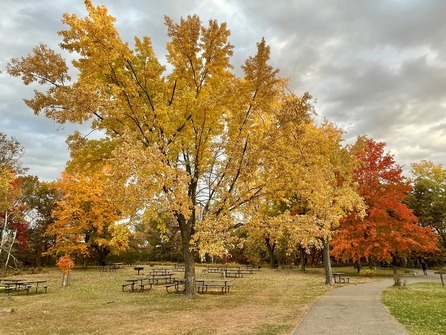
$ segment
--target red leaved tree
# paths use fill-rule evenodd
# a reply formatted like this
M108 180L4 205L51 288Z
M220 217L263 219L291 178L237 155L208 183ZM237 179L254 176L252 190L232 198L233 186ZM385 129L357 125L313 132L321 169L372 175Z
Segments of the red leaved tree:
M366 217L362 220L354 216L346 217L341 223L337 232L331 242L333 248L331 255L337 259L345 261L349 260L355 262L360 270L360 263L363 259L371 261L386 262L391 262L399 258L404 258L415 253L425 253L438 251L436 244L437 238L430 228L424 228L418 225L417 219L410 208L404 203L411 188L410 184L402 174L402 167L396 164L392 156L384 152L385 142L376 142L366 137L359 137L351 152L357 157L359 163L354 172L354 179L358 185L359 191L367 206Z

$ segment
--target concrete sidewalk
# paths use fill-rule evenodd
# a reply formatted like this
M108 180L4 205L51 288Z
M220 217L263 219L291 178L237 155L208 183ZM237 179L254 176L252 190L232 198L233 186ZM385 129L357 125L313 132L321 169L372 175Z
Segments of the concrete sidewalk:
M332 291L322 297L317 301L313 305L293 332L293 335L388 335L410 335L389 313L385 307L381 302L381 292L388 287L394 284L393 279L387 279L380 282L365 284L348 284ZM428 275L423 275L421 270L416 270L418 274L415 276L403 276L407 280L407 284L418 282L433 281L440 283L440 278L431 271L428 271Z

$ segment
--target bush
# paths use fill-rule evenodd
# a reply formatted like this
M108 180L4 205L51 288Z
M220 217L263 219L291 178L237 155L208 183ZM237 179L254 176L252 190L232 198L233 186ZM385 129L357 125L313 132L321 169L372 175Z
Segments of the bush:
M361 274L363 277L368 278L372 278L375 274L376 273L372 270L368 269L363 271L362 270Z

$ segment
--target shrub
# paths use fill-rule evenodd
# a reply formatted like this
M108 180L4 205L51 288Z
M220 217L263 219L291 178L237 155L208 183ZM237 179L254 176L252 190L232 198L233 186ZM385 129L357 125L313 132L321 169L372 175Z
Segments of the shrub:
M361 274L363 277L368 278L372 278L375 274L375 272L374 271L370 269L367 269L363 271L362 270Z

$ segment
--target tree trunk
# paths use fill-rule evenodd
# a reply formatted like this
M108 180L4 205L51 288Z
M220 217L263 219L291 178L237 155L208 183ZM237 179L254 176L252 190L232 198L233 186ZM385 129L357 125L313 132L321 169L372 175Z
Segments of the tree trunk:
M329 246L330 239L331 238L328 237L324 238L323 249L323 257L324 267L325 271L326 285L334 285L334 279L332 273L331 263L330 256L330 244Z
M98 265L106 265L106 261L107 257L110 252L110 249L108 248L103 247L99 246L95 246L95 248L97 251L99 256Z
M354 266L358 274L360 273L361 267L361 263L360 259L353 264L356 266Z
M195 270L194 257L193 253L191 249L190 243L192 235L192 228L194 221L194 216L192 215L190 219L186 220L183 215L178 215L177 219L180 227L182 248L183 255L185 267L185 294L187 297L191 297L195 295Z
M69 275L69 271L67 274L63 274L62 281L62 286L64 287L68 286Z
M270 239L269 238L265 238L265 243L267 247L268 252L270 261L270 268L273 269L276 267L276 259L274 251L275 249L275 244L274 242L272 246L270 243Z
M43 248L41 246L39 242L36 247L35 258L34 267L41 267L42 265L42 256L41 256L43 252Z
M306 271L306 255L305 248L301 246L299 247L300 257L300 270L305 273Z

